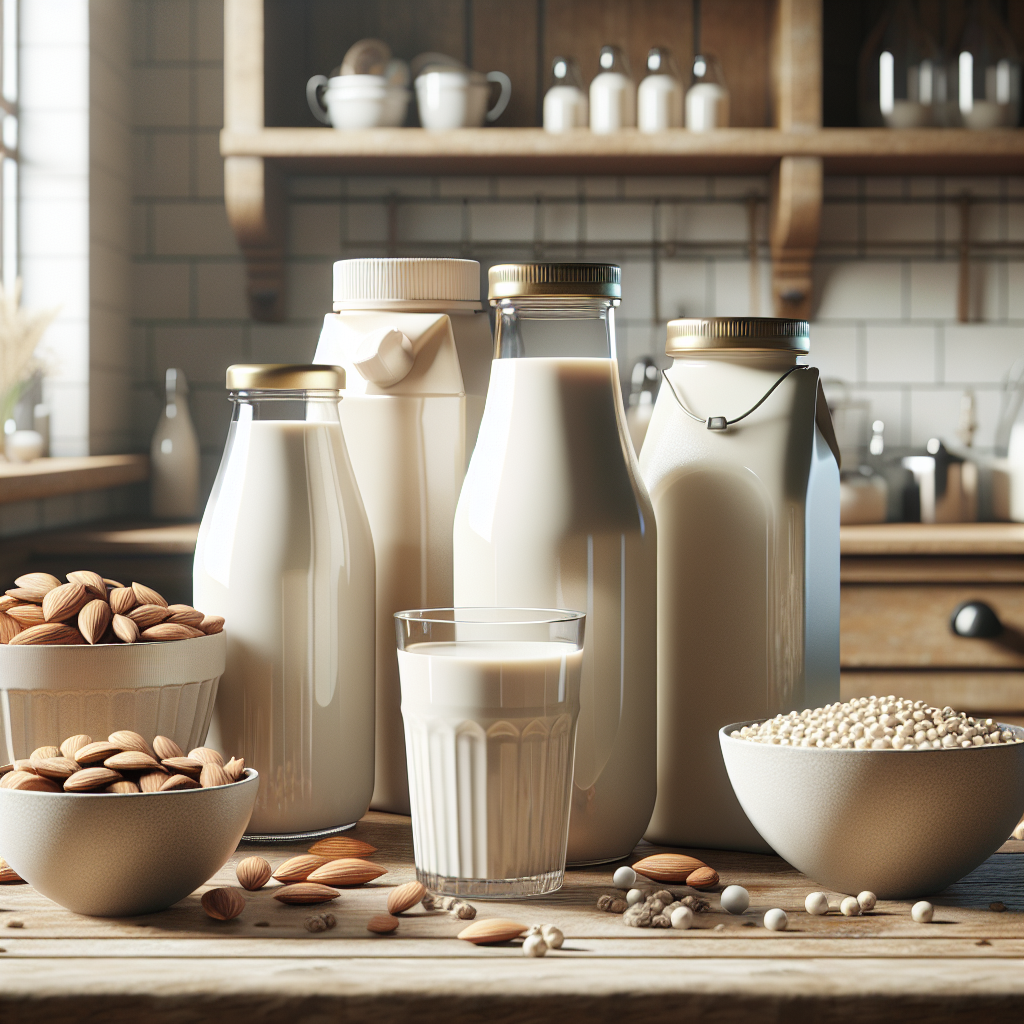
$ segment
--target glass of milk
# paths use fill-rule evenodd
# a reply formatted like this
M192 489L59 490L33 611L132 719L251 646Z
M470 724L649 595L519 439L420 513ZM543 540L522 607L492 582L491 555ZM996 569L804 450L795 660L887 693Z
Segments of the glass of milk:
M417 877L433 892L477 898L508 898L552 892L561 887L565 867L584 637L585 613L552 609L448 608L404 611L395 614Z

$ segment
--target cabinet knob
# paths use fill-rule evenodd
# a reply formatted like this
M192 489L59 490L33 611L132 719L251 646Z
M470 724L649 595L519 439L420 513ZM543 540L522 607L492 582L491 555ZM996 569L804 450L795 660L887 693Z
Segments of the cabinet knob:
M958 636L974 638L995 638L1003 632L1004 627L995 611L986 602L974 600L961 603L952 612L950 623L952 631Z

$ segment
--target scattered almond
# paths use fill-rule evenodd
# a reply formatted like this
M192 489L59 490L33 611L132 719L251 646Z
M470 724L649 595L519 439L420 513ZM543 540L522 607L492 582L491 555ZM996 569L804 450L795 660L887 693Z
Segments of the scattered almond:
M110 607L113 613L121 615L126 615L138 604L133 589L121 587L110 590L109 595L109 601Z
M327 902L337 898L342 894L337 890L325 885L306 882L300 882L294 884L284 885L277 889L273 896L274 899L287 904L315 904Z
M15 581L15 587L27 594L21 599L41 602L49 591L61 585L61 581L55 576L42 572L33 572L18 577Z
M131 586L139 605L156 605L167 609L167 602L163 596L153 589L137 582L133 582Z
M160 791L183 790L195 789L200 788L199 782L192 777L180 774L165 776Z
M25 628L35 625L41 624L45 621L42 609L40 605L32 604L22 604L14 606L7 610L5 614L18 623L20 627Z
M212 615L205 615L199 625L199 627L205 634L210 635L222 632L224 628L225 620L222 616Z
M178 604L168 605L169 617L166 621L173 623L178 623L198 627L205 617L203 613L188 605Z
M189 751L188 757L205 764L212 763L222 767L224 766L224 760L220 752L212 748L206 747L197 747Z
M329 858L307 854L293 857L281 864L273 873L273 877L282 882L287 883L305 881L311 872L329 862Z
M379 914L371 918L367 923L366 927L368 931L377 934L390 934L397 930L399 923L398 918L387 914Z
M78 629L88 644L93 645L100 641L111 621L111 611L105 600L95 599L86 603L78 613Z
M122 779L112 783L104 788L103 792L115 794L133 794L141 792L140 787L135 782L128 780Z
M60 746L61 755L65 757L77 760L75 756L78 751L92 743L92 738L84 734L79 734L68 738L63 741Z
M388 913L392 915L398 915L413 907L421 901L426 892L425 886L420 881L410 881L393 888L388 897L387 904Z
M164 621L168 614L166 606L154 604L145 604L134 607L126 616L133 621L141 631L145 630Z
M0 884L11 884L24 883L24 881L9 865L4 858L0 857Z
M377 852L377 848L359 839L343 836L330 836L316 842L309 849L309 853L330 859L345 857L364 857Z
M200 775L200 785L204 788L211 788L231 784L235 781L227 773L224 768L215 764L205 764Z
M184 757L184 753L178 745L171 739L161 735L153 737L152 748L156 756L162 760L170 758L180 758Z
M64 781L64 790L68 792L85 792L107 786L122 779L120 773L106 767L91 767L82 769Z
M207 915L215 920L226 921L232 920L241 914L245 908L246 902L244 897L237 889L229 887L220 887L208 891L201 897L201 904Z
M31 627L20 632L9 641L9 646L18 645L73 645L84 644L84 640L78 630L63 623L42 623Z
M112 621L112 628L114 633L122 642L130 644L138 641L140 637L141 632L137 624L131 619L124 615L114 613Z
M236 877L244 889L255 892L265 886L272 876L272 867L265 858L257 856L249 856L238 863L236 870Z
M74 617L91 598L83 585L79 583L72 582L63 584L50 590L43 599L42 608L44 619L48 622L63 622Z
M141 734L132 730L117 730L109 735L108 741L119 746L122 752L137 751L153 756L154 752L150 745Z
M700 890L711 888L719 884L719 874L715 869L706 866L697 869L687 876L685 884L692 888Z
M703 862L695 858L680 854L668 853L650 855L632 865L634 871L656 881L667 882L685 883L688 876L698 869L708 867Z
M148 641L173 641L196 638L206 635L202 631L184 624L168 622L163 622L141 630L141 639Z
M103 763L105 767L119 772L126 771L149 771L160 767L157 761L148 754L135 750L125 750L106 759Z
M387 869L368 861L356 858L343 858L330 861L318 867L307 875L307 881L337 886L355 886L364 884L386 873Z
M75 753L75 761L84 766L102 764L106 759L123 750L121 745L107 741L96 741L79 748Z
M527 930L527 926L505 919L484 919L475 922L462 930L457 937L462 940L477 944L487 944L505 942L517 937Z
M107 589L103 578L96 572L85 570L67 573L67 581L79 583L85 587L86 591L107 602Z

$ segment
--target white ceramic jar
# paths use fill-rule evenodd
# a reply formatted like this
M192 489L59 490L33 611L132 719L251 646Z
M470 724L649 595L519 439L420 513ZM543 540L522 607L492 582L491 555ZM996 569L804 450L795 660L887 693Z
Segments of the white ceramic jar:
M711 318L670 322L666 352L675 362L664 374L639 464L653 503L658 533L658 798L646 837L657 844L766 852L767 845L746 818L729 784L716 732L722 726L839 700L839 483L838 448L817 369L797 365L809 346L807 322L753 318Z
M347 447L373 535L377 576L376 719L376 768L373 808L409 814L405 735L403 724L393 614L410 608L452 605L452 525L467 463L475 443L490 371L492 344L489 320L480 303L480 265L474 261L447 259L357 259L337 262L334 267L334 310L326 316L314 359L344 367L347 379L340 411Z
M621 293L619 267L602 264L509 264L489 270L489 296L497 315L496 351L480 433L459 500L454 526L454 598L463 607L560 607L587 613L567 858L572 864L605 862L628 855L647 827L655 797L656 543L652 510L628 438L615 355L614 310Z
M226 381L234 408L224 455L200 529L194 563L194 600L198 608L224 617L228 651L208 743L217 749L234 752L260 773L260 791L247 833L252 836L306 837L354 824L367 809L373 788L374 742L374 642L375 566L370 530L348 458L337 411L345 371L335 366L254 365L229 367Z
M420 120L423 127L429 130L447 130L466 127L479 127L498 119L504 111L511 97L511 80L503 72L493 71L485 74L469 69L448 67L436 68L429 66L417 76L414 83ZM489 106L488 101L492 84L497 84L500 90L493 104Z

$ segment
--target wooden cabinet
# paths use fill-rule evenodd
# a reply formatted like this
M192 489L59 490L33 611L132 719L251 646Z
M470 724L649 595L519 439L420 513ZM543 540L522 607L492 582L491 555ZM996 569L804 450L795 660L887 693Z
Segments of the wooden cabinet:
M842 528L841 655L843 697L890 693L1024 724L1024 526L1013 524L965 524L940 527L915 524L890 524ZM996 612L1004 628L999 636L989 639L960 637L951 630L950 619L955 607L966 601L984 601Z

